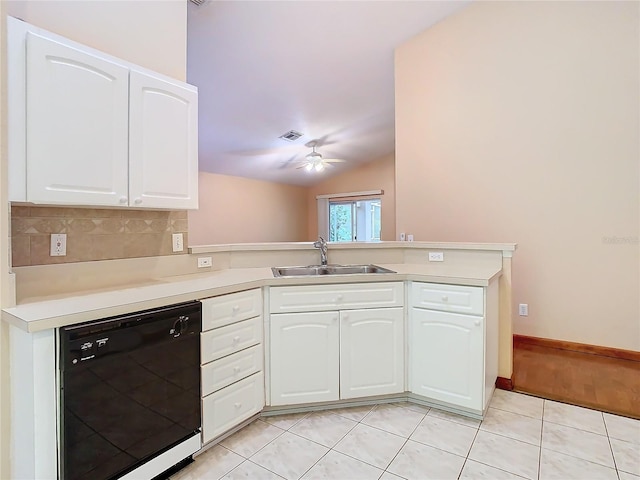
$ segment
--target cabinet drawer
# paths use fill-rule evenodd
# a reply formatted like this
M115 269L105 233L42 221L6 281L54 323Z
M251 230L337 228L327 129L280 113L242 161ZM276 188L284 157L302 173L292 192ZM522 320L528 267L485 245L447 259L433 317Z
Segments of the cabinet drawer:
M208 395L237 381L262 370L263 368L263 350L261 345L257 345L206 364L202 368L202 395Z
M252 346L262 342L262 316L254 318L216 329L205 332L201 335L201 348L202 364L218 359Z
M260 315L262 312L262 296L260 288L247 291L240 292L202 300L202 329L205 331L223 326Z
M270 289L270 313L306 312L315 311L353 309L403 306L403 282L383 282L381 283L343 284L331 285L313 285L285 287L275 287Z
M484 315L484 289L480 287L413 282L411 289L411 297L410 301L412 306L421 308L451 312L480 315Z
M206 443L237 425L262 410L264 403L264 385L263 374L260 372L203 398L202 410L203 414L203 443Z

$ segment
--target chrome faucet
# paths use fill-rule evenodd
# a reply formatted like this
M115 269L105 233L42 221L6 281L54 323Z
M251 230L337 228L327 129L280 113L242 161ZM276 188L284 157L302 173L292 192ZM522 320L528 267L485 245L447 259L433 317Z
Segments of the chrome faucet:
M321 265L327 265L327 261L328 247L327 243L324 238L320 236L318 241L314 242L313 246L320 249L320 253Z

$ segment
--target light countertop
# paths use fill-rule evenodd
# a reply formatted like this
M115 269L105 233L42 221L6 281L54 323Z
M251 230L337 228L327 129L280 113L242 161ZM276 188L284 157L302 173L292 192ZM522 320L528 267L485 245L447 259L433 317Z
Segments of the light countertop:
M451 267L413 264L377 264L398 273L388 274L339 275L316 277L300 277L274 278L270 268L237 268L154 279L120 288L106 289L82 292L76 294L52 297L32 298L22 304L2 310L2 320L29 332L34 332L163 306L267 286L376 282L385 281L415 281L476 286L486 286L501 275L501 268L475 267Z

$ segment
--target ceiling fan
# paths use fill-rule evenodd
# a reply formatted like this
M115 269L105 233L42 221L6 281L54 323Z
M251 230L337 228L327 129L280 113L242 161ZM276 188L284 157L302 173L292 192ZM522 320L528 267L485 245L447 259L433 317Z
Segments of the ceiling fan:
M332 159L324 158L320 153L316 151L317 143L315 140L306 144L306 146L311 147L312 151L306 155L303 163L296 167L298 170L303 168L307 171L311 172L312 171L319 172L324 170L328 166L332 166L333 163L342 163L346 160L338 159Z

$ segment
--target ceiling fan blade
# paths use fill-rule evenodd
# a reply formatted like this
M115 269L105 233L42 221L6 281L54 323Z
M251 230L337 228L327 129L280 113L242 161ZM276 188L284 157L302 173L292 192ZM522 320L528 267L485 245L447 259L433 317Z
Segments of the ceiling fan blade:
M323 157L323 162L328 163L343 163L347 161L343 159L330 158L326 159L325 159Z
M277 168L281 169L284 169L289 168L294 161L298 156L299 155L294 155L287 160L281 163L281 165Z

